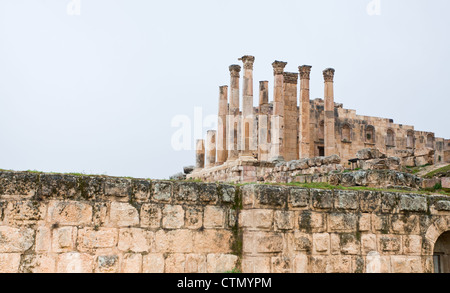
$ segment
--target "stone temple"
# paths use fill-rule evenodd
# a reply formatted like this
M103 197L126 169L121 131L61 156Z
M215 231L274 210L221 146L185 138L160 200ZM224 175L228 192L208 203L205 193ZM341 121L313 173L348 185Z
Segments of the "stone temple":
M278 182L305 181L304 175L321 175L342 172L345 168L380 169L391 169L399 171L404 167L411 167L450 162L450 140L436 137L433 132L417 131L413 126L397 124L391 119L357 115L355 110L347 109L334 101L334 80L335 70L331 68L323 69L324 85L324 99L310 99L309 81L312 67L307 65L299 66L299 72L284 72L287 62L277 61L272 63L274 76L272 101L269 101L269 81L259 81L259 106L253 107L253 65L256 57L246 55L239 59L243 64L243 89L239 88L240 83L241 65L230 65L230 86L220 86L218 114L218 130L208 130L206 140L196 140L196 165L194 170L187 178L209 181L234 182Z

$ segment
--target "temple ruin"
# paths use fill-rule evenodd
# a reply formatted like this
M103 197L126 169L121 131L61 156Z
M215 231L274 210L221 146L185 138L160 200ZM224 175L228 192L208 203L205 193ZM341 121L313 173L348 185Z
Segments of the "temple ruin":
M360 168L365 170L390 169L399 171L403 167L410 167L450 162L450 140L436 137L433 132L417 131L413 126L397 124L391 119L358 115L355 110L347 109L334 101L334 80L335 70L331 68L323 69L324 85L324 99L310 99L310 73L313 67L308 65L298 66L299 72L284 72L287 62L277 61L272 63L274 76L272 101L269 103L269 81L259 81L259 106L253 107L253 65L256 57L246 55L239 59L243 64L243 87L241 92L240 85L241 65L230 65L230 86L220 86L219 93L218 126L216 130L208 131L206 140L197 140L196 163L194 171L186 177L208 181L235 182L287 182L297 180L302 181L301 175L327 174L340 172L347 168Z

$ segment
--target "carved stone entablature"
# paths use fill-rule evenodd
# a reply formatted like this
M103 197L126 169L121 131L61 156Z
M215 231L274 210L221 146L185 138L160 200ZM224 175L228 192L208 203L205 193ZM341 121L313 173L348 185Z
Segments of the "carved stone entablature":
M299 66L300 78L301 79L310 79L310 74L312 66L306 65L302 65L304 66Z
M324 70L323 73L324 78L325 82L333 82L335 70L332 68L328 68Z
M284 83L295 84L297 84L298 80L298 73L285 72L283 73L284 79Z
M274 61L272 64L274 72L274 75L279 75L283 74L285 66L287 65L287 62L279 61Z

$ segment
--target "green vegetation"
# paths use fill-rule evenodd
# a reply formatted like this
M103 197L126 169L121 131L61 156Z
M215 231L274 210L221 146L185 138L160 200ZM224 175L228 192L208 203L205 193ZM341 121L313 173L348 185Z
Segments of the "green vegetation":
M226 271L225 273L242 273L238 268L234 268L230 271Z
M431 172L425 175L424 178L432 178L438 175L443 174L450 175L450 165L448 165L441 168Z

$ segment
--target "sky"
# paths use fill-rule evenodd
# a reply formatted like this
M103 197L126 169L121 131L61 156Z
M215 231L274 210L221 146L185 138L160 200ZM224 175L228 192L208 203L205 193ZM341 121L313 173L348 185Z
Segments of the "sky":
M416 130L435 132L437 137L450 138L450 95L449 91L450 69L450 1L446 0L276 0L170 0L160 1L136 0L0 0L0 168L12 170L37 170L47 172L72 172L163 179L195 163L194 141L212 127L208 122L218 109L219 86L229 84L229 64L241 64L238 58L244 55L255 55L254 75L255 107L258 99L258 81L267 79L273 87L272 61L277 60L288 62L285 71L298 72L298 65L311 65L311 99L323 97L323 68L335 68L335 101L362 115L391 118L397 123L415 126ZM178 150L171 142L180 125L173 121L190 122L187 150Z

